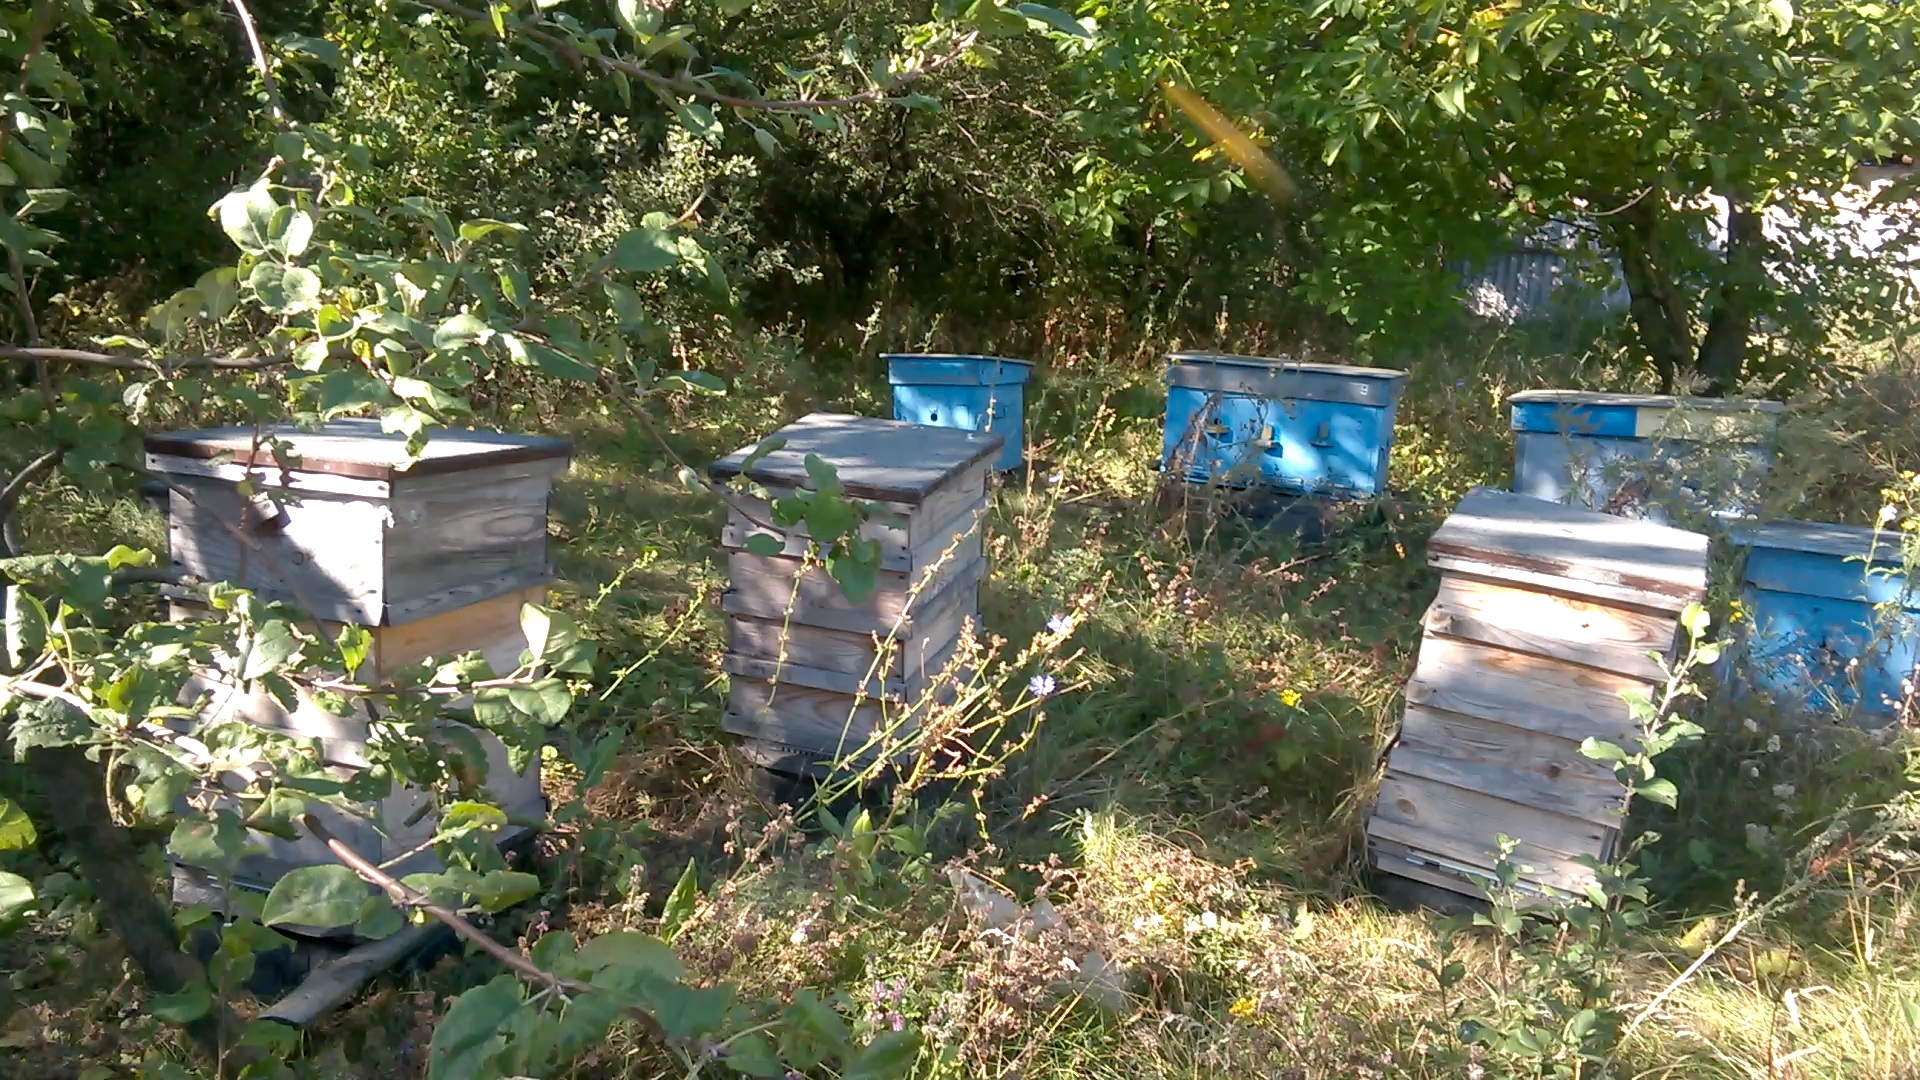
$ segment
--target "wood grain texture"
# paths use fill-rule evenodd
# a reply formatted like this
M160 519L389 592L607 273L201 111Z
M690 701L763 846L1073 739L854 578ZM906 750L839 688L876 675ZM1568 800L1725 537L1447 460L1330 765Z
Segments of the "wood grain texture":
M810 453L835 466L843 489L849 497L920 504L937 489L998 455L1005 440L1003 435L921 426L897 421L832 413L814 413L767 436L785 440L785 446L759 459L744 475L767 486L812 487L804 462ZM709 474L719 481L741 475L745 460L760 443L755 443L711 464Z
M1416 672L1404 691L1407 702L1577 742L1590 736L1626 747L1636 744L1638 731L1621 693L1649 689L1645 681L1458 639L1430 635L1422 641Z
M857 603L846 596L840 583L819 566L802 569L801 561L781 556L760 556L742 551L728 554L730 588L748 609L778 615L794 604L808 612L828 610L890 622L901 617L910 605L932 595L982 561L982 538L977 534L962 542L956 556L938 565L917 569L911 573L878 571L876 586L869 597Z
M1505 799L1554 810L1603 825L1618 827L1625 791L1607 765L1582 755L1576 742L1415 705L1408 705L1397 742L1389 755L1389 766L1393 771L1474 791L1498 794Z
M306 607L318 618L373 626L381 621L385 599L383 555L388 512L386 503L327 493L304 494L296 504L286 505L278 528L248 529L253 545L244 544L231 530L250 520L253 509L232 484L220 480L182 476L174 480L183 491L170 491L168 525L173 568L208 581L229 581L254 590L264 597Z
M917 730L917 715L913 710L874 699L858 702L851 696L811 688L740 678L732 680L727 713L722 726L728 732L817 752L822 759L873 759L885 745L911 738Z
M1576 663L1636 678L1664 681L1665 676L1652 654L1669 657L1678 627L1673 616L1645 612L1450 575L1443 579L1437 597L1422 620L1427 633L1471 640L1537 656Z
M882 569L906 573L934 562L957 540L966 540L984 529L985 507L981 494L966 498L961 486L937 492L922 508L889 503L888 520L867 521L862 527L859 535L880 545ZM722 535L722 548L743 551L750 536L769 535L782 543L784 555L797 558L808 551L812 539L804 522L788 527L774 526L770 507L765 501L750 497L736 497L740 506L731 507ZM943 516L936 523L931 517L936 514Z
M266 425L257 433L252 425L158 433L146 437L145 450L151 454L230 461L243 465L283 467L269 447L253 452L257 435L285 443L293 466L300 471L382 480L460 472L505 463L569 459L571 446L562 439L448 428L431 433L419 460L408 458L405 435L383 432L377 420L353 418L332 421L308 431L289 425Z
M283 488L297 493L319 492L380 500L390 499L393 486L389 481L340 476L332 474L284 470L274 466L252 468L231 462L150 453L144 456L147 472L177 477L189 476L233 482L249 481L258 487Z
M1611 848L1611 828L1422 778L1395 773L1390 769L1383 779L1367 832L1372 836L1490 871L1497 856L1499 835L1519 841L1512 859L1519 865L1532 867L1526 879L1563 890L1579 889L1593 880L1590 871L1572 860L1580 856L1600 857Z
M729 651L743 657L773 661L785 656L788 661L821 670L861 676L873 673L896 679L927 670L928 662L954 643L969 616L977 622L977 589L944 589L939 606L918 611L905 630L893 634L849 633L796 623L737 616L729 621Z
M1656 610L1676 611L1706 595L1707 537L1672 527L1597 513L1516 494L1481 488L1472 491L1429 541L1429 562L1438 569L1462 571L1492 580L1538 585L1607 602L1623 602Z
M384 583L383 598L387 605L415 602L479 581L547 567L548 500L552 479L546 475L512 475L520 470L510 467L484 482L466 483L470 476L419 479L397 484L383 547Z
M788 610L789 593L781 591L775 604L766 603L766 589L755 589L751 596L731 587L722 597L722 608L729 616L802 626L871 638L874 634L901 642L937 634L938 625L926 621L942 608L946 598L960 596L968 598L954 601L977 611L977 588L988 572L988 563L983 557L957 569L950 580L929 595L924 595L910 604L904 616L882 616L867 612L800 602Z

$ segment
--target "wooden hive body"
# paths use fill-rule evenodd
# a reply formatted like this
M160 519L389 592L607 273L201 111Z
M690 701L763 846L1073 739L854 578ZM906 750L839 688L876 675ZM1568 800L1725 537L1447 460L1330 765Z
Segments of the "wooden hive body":
M1920 677L1920 597L1902 569L1902 534L1844 525L1804 522L1774 522L1744 531L1739 540L1746 546L1742 594L1751 615L1739 665L1746 677L1779 700L1818 714L1849 714L1862 724L1877 725L1897 719L1912 703L1912 686Z
M169 541L175 570L207 580L230 580L270 599L298 604L319 618L374 627L404 623L546 582L551 576L547 553L548 500L554 477L567 469L571 448L562 440L471 431L442 431L431 435L422 458L408 466L404 437L383 433L373 421L343 419L306 432L286 425L261 428L260 438L281 440L289 447L284 463L247 426L157 434L146 439L146 467L169 482ZM275 504L262 497L267 488L286 499Z
M1431 540L1428 559L1443 575L1438 596L1426 613L1417 667L1407 686L1402 732L1387 753L1380 791L1367 826L1371 859L1380 870L1469 895L1480 893L1493 871L1500 834L1519 841L1513 860L1531 869L1520 877L1522 886L1574 891L1592 879L1577 857L1608 859L1617 845L1624 793L1609 766L1579 753L1588 736L1632 748L1639 734L1621 694L1654 693L1664 678L1654 656L1670 657L1678 638L1678 612L1706 593L1707 538L1650 522L1628 520L1481 488L1467 497Z
M812 541L803 526L780 527L765 498L734 494L723 538L731 584L722 604L729 617L729 647L723 665L732 679L725 729L741 738L750 759L787 771L815 771L842 757L871 759L881 746L875 733L908 736L967 627L978 623L978 588L984 577L985 483L1004 442L999 434L930 427L864 417L817 413L768 436L786 445L745 467L752 446L714 463L709 473L722 482L743 475L773 499L814 487L804 462L812 454L833 465L847 497L878 503L885 512L863 526L862 536L880 544L881 566L872 595L855 603L822 568L805 560ZM745 549L754 535L773 535L782 553L762 556Z
M1770 440L1785 406L1768 401L1549 390L1516 393L1509 401L1516 447L1513 492L1621 515L1666 522L1666 504L1677 503L1724 515L1745 515L1772 462Z
M1175 353L1167 373L1168 393L1162 451L1162 469L1189 481L1354 499L1384 495L1395 414L1406 375L1400 371L1342 365L1302 363L1210 353Z

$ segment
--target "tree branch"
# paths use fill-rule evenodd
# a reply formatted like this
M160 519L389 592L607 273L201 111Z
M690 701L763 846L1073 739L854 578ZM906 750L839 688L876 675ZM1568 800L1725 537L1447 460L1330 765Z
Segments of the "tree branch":
M10 558L23 554L13 522L13 511L18 498L28 484L40 475L48 471L61 460L62 452L57 448L48 451L31 461L8 481L4 489L0 489L0 555Z
M552 49L578 68L591 63L608 72L618 72L666 91L737 109L773 112L841 108L884 101L889 94L958 60L972 47L979 35L973 31L958 37L950 51L868 90L850 96L828 99L753 99L719 93L693 79L669 77L627 60L603 55L586 55L565 38L559 27L536 14L505 24L510 31ZM491 15L445 0L413 0L418 4L473 22L491 25Z
M285 111L272 70L272 66L258 33L254 19L244 0L228 0L229 5L234 11L240 22L257 70L260 76L269 111L276 124L282 128L291 128L291 123Z
M189 357L162 361L67 348L38 347L30 343L26 346L0 344L0 360L30 360L38 364L57 362L91 365L126 370L148 371L162 374L193 369L242 370L262 370L285 366L292 363L291 357Z
M562 977L541 968L521 953L497 941L473 925L458 913L434 902L430 898L397 880L334 836L313 814L304 814L300 820L309 833L323 842L332 854L366 881L383 891L397 907L422 911L449 927L455 934L523 979L560 993L575 994L599 992L600 987ZM642 1024L652 1037L664 1043L669 1041L665 1031L654 1017L642 1010L629 1008L627 1013Z

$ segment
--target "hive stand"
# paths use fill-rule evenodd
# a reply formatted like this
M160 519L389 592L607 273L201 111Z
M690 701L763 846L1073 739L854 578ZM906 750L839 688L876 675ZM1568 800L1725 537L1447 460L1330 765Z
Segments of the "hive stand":
M209 429L152 435L146 443L148 469L168 482L169 541L174 569L207 580L226 580L309 611L330 636L346 624L362 625L372 634L370 653L355 679L372 684L423 660L479 651L499 673L514 670L526 646L518 618L523 604L544 602L551 573L547 558L548 499L554 477L567 469L571 448L562 440L450 430L431 435L423 457L409 466L404 436L385 434L371 421L347 420L306 432L288 426ZM187 700L206 698L210 712L319 742L324 763L342 779L365 767L370 717L362 704L346 717L332 715L303 690L290 709L259 687L238 686L209 670L188 681ZM435 828L421 792L397 787L365 820L316 803L310 809L336 836L397 875L438 868L432 850L420 850ZM263 892L292 868L337 861L310 835L292 841L254 832L248 839L257 850L240 860L232 887ZM516 775L496 737L475 731L487 759L489 797L515 818L544 818L538 759ZM176 898L219 903L224 890L195 869L175 866ZM204 617L208 612L195 593L179 591L169 595L173 619ZM297 928L319 936L336 928Z
M892 393L893 418L903 422L1001 434L1006 440L994 463L997 471L1017 470L1024 462L1024 397L1033 366L1030 362L999 357L946 354L885 354Z
M881 750L874 733L911 734L917 702L923 704L969 625L978 626L978 589L988 570L983 547L986 477L1003 445L1003 436L840 414L814 413L768 436L786 445L748 465L750 446L712 464L709 475L723 482L743 475L774 499L814 486L804 462L812 454L833 465L847 497L878 503L883 512L863 525L862 536L880 544L882 563L873 595L856 604L817 563L808 569L804 559L811 542L804 525L778 527L766 499L735 494L721 542L728 553L730 587L722 604L729 617L729 647L723 663L732 684L723 727L743 739L742 752L755 763L787 773L819 775L843 757L870 763ZM756 555L745 548L755 534L771 535L783 545L779 555Z
M1530 869L1519 878L1522 888L1576 891L1593 879L1576 857L1611 858L1618 842L1624 792L1607 764L1581 755L1580 744L1588 736L1629 748L1637 745L1638 729L1620 695L1633 690L1655 695L1665 676L1653 656L1669 657L1679 636L1677 614L1707 589L1707 537L1678 529L1571 508L1505 492L1476 488L1433 536L1428 561L1443 574L1438 596L1426 613L1416 671L1406 687L1403 728L1386 756L1380 791L1367 826L1371 861L1382 871L1471 896L1485 895L1503 834L1520 841L1512 861Z
M1742 591L1750 616L1742 649L1728 657L1747 678L1781 702L1805 709L1809 715L1848 716L1867 727L1894 722L1913 705L1913 684L1920 679L1920 598L1902 570L1901 533L1834 524L1785 521L1735 531L1736 542L1747 546Z
M1167 473L1192 482L1349 500L1372 498L1385 492L1395 413L1407 375L1390 369L1307 363L1210 353L1171 353L1161 466Z
M1514 395L1509 401L1516 444L1513 492L1615 514L1662 522L1670 519L1665 503L1673 502L1726 517L1750 514L1753 496L1771 466L1771 441L1785 406L1779 402L1538 389Z

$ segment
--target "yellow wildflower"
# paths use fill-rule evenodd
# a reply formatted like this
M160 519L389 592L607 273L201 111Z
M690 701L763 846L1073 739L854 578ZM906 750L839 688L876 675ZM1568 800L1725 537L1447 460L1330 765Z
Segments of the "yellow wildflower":
M1304 697L1298 690L1291 688L1282 690L1279 696L1283 704L1289 708L1298 706Z

